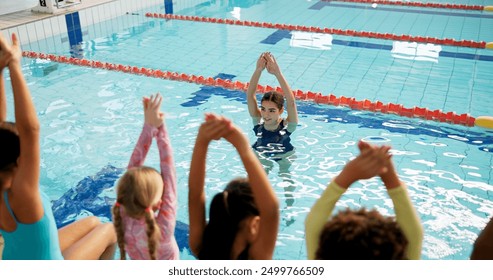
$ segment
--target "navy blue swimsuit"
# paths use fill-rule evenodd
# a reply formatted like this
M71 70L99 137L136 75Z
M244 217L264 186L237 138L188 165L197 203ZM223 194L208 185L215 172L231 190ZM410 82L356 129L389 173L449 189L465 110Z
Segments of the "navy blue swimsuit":
M253 129L258 140L251 146L260 154L271 159L276 160L280 160L282 155L290 151L294 150L293 145L289 142L291 141L290 136L292 132L288 132L288 127L283 120L275 131L270 131L264 128L264 124L262 123L255 125Z

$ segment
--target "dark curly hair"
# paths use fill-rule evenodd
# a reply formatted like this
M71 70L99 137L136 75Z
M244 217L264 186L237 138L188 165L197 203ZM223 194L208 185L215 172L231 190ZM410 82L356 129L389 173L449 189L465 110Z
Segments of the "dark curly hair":
M397 260L407 259L405 253L408 244L407 240L396 221L392 218L388 217L383 217L378 211L374 210L369 211L363 208L355 211L348 209L339 213L326 223L320 237L319 247L316 253L316 259L323 260Z

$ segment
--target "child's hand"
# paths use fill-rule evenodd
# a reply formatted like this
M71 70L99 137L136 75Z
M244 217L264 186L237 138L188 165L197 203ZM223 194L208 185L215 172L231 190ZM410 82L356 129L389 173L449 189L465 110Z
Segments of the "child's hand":
M335 181L343 188L347 188L356 181L362 179L368 179L387 172L391 155L387 152L391 149L387 146L376 147L368 145L361 151L360 155L348 163L346 165L340 174L336 177Z
M236 126L228 119L222 116L214 115L216 114L207 113L205 116L205 122L201 126L199 130L199 134L197 137L201 140L209 142L213 140L218 140L222 138L231 143L237 149L249 149L249 144L248 140L243 134L241 130Z
M266 65L267 71L271 74L278 76L280 73L281 72L279 66L276 61L272 54L268 53L267 52L264 56L267 62Z
M144 111L145 123L157 128L161 126L163 124L164 120L164 115L160 110L161 105L162 101L162 96L158 93L154 95L152 95L149 97L144 97L143 100Z
M3 36L4 35L0 34L0 71L1 71L8 65L12 62L19 62L21 58L21 53L19 45L19 43L15 34L14 32L12 35L12 45L9 45L7 41Z
M391 158L389 158L389 159L386 166L386 172L379 174L381 178L387 189L391 189L400 186L401 184L394 166L393 162ZM369 143L362 141L361 140L358 144L358 148L359 148L362 153L364 150L371 149L371 145Z
M356 175L357 179L368 179L386 172L388 163L391 155L387 152L390 150L390 146L382 146L380 147L371 147L361 152L361 154L353 160L346 165L345 169L351 170Z
M227 134L226 134L222 137L227 141L231 143L238 151L240 153L244 152L246 148L246 150L250 150L250 146L248 140L242 132L240 128L232 124L231 123L231 127Z
M262 53L258 59L257 62L256 66L256 70L264 71L263 70L265 69L267 61L265 57L266 53Z
M208 113L205 116L205 122L200 126L199 131L197 136L197 140L203 141L207 143L211 142L213 140L218 140L223 137L230 132L232 126L231 121L221 116L218 116L214 114Z

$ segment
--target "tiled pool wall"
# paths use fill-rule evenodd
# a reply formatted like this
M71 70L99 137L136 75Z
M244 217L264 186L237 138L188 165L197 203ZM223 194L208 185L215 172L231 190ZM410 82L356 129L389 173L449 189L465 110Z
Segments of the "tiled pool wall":
M148 12L171 13L195 6L206 1L202 0L147 0L143 1L131 0L118 0L104 3L84 9L78 11L55 15L38 21L0 30L4 36L10 38L11 34L15 32L18 36L24 50L47 52L60 52L67 49L66 45L69 41L70 46L81 43L82 41L108 35L126 28L134 26L148 20L141 12ZM129 15L117 23L119 25L111 24L106 21L125 15Z

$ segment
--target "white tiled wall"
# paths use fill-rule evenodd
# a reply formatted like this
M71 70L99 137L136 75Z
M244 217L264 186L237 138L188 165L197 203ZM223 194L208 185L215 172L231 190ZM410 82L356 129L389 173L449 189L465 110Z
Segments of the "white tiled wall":
M43 20L23 25L18 26L4 30L2 32L4 36L9 38L14 31L18 36L19 40L22 44L23 50L34 49L39 49L38 45L38 41L56 35L63 34L67 34L67 29L65 21L65 15L60 15L52 17ZM57 42L54 42L50 45L56 45Z
M108 35L111 30L101 26L90 28L88 27L116 17L142 10L146 12L155 12L164 13L164 0L147 0L143 1L135 0L117 0L79 11L80 22L84 36L89 35L90 37ZM12 28L1 30L2 34L6 37L10 37L13 32L17 33L24 50L38 50L47 48L51 50L62 43L67 36L67 28L65 20L65 14L51 17L35 22L17 26ZM119 29L134 25L147 19L143 15L137 16L128 15L132 19L121 23L125 26L118 26ZM52 42L48 42L46 46L40 46L38 40L54 37ZM183 1L193 5L203 1ZM57 35L61 36L52 37Z

